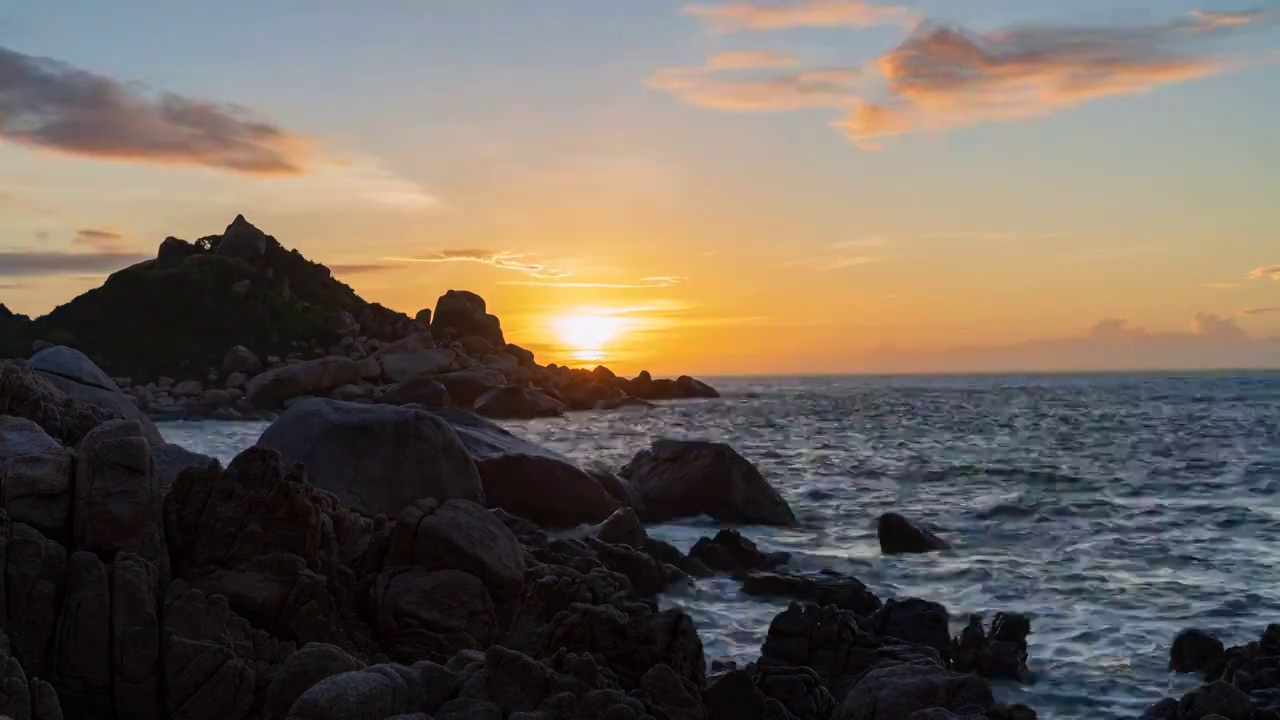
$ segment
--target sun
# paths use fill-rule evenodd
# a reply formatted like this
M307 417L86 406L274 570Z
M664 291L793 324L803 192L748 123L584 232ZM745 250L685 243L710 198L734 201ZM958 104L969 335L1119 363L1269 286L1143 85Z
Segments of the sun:
M606 347L625 330L625 320L619 317L596 313L580 312L555 318L551 323L559 340L568 347L575 359L588 362L597 362L604 359Z

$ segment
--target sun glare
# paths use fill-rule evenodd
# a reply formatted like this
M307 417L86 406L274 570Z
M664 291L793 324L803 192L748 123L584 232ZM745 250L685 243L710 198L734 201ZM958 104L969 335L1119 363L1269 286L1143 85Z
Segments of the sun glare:
M567 348L575 359L581 362L599 362L605 359L607 346L624 330L625 320L619 317L601 314L587 313L576 313L559 317L553 320L553 327L558 338Z

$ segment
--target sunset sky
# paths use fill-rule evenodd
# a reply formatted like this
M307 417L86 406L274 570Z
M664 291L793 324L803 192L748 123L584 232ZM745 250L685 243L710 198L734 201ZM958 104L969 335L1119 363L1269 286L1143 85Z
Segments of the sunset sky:
M366 298L412 314L452 287L482 294L512 340L535 350L542 361L572 361L583 346L581 317L608 339L601 358L617 369L700 374L1280 366L1280 5L1201 0L922 0L896 5L847 0L744 2L649 0L409 0L182 3L134 0L17 0L0 4L0 303L37 316L153 253L168 234L191 239L221 231L238 212L285 244L328 266Z

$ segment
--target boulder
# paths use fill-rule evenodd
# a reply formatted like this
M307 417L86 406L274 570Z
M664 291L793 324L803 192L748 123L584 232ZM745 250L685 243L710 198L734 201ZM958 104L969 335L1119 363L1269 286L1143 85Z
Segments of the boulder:
M0 484L3 506L13 521L28 524L53 540L65 543L70 536L70 514L72 502L72 487L75 468L75 456L43 433L38 426L24 419L0 416ZM35 433L7 433L2 429L5 424L11 427L20 423L25 424L23 429L34 429ZM26 450L34 452L5 454L14 450Z
M284 720L297 700L312 687L329 677L359 670L364 665L343 650L333 645L322 643L309 643L290 656L267 687L263 712L264 720Z
M360 368L356 362L346 357L328 356L284 366L259 374L249 381L246 390L248 401L261 409L275 409L288 400L302 396L324 395L340 386L357 383L360 378Z
M786 563L790 555L784 552L762 553L753 542L734 529L725 529L718 532L714 538L700 538L691 549L689 555L713 570L732 573L767 570Z
M849 695L834 712L831 720L905 720L917 712L938 709L953 711L974 709L983 715L995 704L990 687L981 679L971 675L958 675L941 668L906 664L894 664L874 669L859 679Z
M1233 685L1222 680L1202 686L1184 695L1178 704L1177 713L1178 720L1206 720L1210 716L1215 715L1232 720L1249 720L1254 717L1250 696Z
M830 606L852 611L862 616L868 616L881 608L881 602L860 580L828 570L814 572L754 572L744 575L742 587L743 593L751 596L780 597L815 603L822 607Z
M329 397L332 399L345 402L370 402L374 397L376 392L374 387L369 385L353 385L346 385L336 388L329 393Z
M516 344L508 343L505 348L505 352L516 359L519 365L523 367L532 367L535 363L535 357L534 353Z
M476 413L485 417L504 419L530 419L540 417L557 417L564 414L566 407L558 401L538 391L525 389L515 386L507 386L493 389L480 396L475 402L473 407Z
M22 360L0 360L0 414L32 421L51 437L70 446L76 445L93 427L116 415L62 391ZM10 432L17 432L19 427L15 424L8 427ZM15 438L10 440L17 446L19 440Z
M385 353L379 356L384 376L391 382L400 383L448 372L455 362L454 352L447 349L425 349L409 352Z
M870 619L874 630L879 636L892 637L916 645L934 648L942 658L947 658L950 652L951 640L949 626L949 612L941 604L917 598L889 599Z
M491 390L505 385L507 381L502 374L490 369L484 370L464 370L437 375L433 379L444 385L452 401L456 406L464 408L472 408L480 397Z
M548 527L572 527L580 524L601 522L619 508L619 504L603 489L598 481L567 458L519 437L472 413L460 410L445 409L431 411L451 425L474 460L484 484L484 492L489 504Z
M592 535L605 543L626 545L637 548L645 548L648 539L645 531L634 509L630 507L623 507L615 512L592 530Z
M36 353L29 361L31 367L61 391L118 417L139 422L149 442L154 445L162 443L163 439L154 424L116 384L109 376L80 351L64 346L54 346Z
M425 308L418 311L415 316L415 321L429 327L431 324L432 312L430 308Z
M705 514L724 522L789 526L797 523L792 509L751 463L726 444L699 441L657 440L649 449L640 451L619 473L635 485L644 501L643 520L654 522Z
M167 269L178 267L188 257L201 251L194 244L172 236L166 238L159 246L156 259L157 267Z
M267 235L247 221L242 215L237 215L233 222L227 227L217 244L216 255L240 260L254 267L259 267L264 263L267 246Z
M62 451L63 445L51 437L34 421L25 418L5 414L0 416L0 463L10 457L20 455L52 453Z
M408 661L422 659L443 661L462 649L480 649L492 643L498 631L499 621L490 595L482 582L471 574L456 570L430 571L417 566L388 567L377 577L373 590L373 602L376 609L373 623L381 644L392 658Z
M249 376L255 375L262 370L262 364L258 356L243 346L237 345L227 352L221 365L223 373L229 375L240 373Z
M96 556L87 552L76 552L68 560L64 600L54 639L54 683L59 690L62 708L73 717L82 717L97 709L111 706L112 685L111 668L111 629L109 576L106 568Z
M720 397L720 393L706 383L695 379L689 376L681 376L676 379L675 384L676 391L680 398L716 398Z
M182 472L189 468L213 468L219 466L218 461L214 458L190 451L176 444L166 443L153 447L152 452L152 457L155 463L157 480L160 487L165 488L172 486Z
M455 337L462 338L473 336L479 337L498 347L505 346L505 342L498 317L487 313L486 303L479 295L466 291L450 290L439 298L432 319L432 331L435 336L443 338Z
M345 672L324 678L308 689L301 695L289 710L287 716L291 720L383 720L406 713L408 702L408 691L404 680L392 674L376 672L369 668L361 671Z
M312 398L295 405L279 417L258 439L258 446L278 451L287 463L304 463L313 484L334 494L351 509L366 514L395 516L421 498L434 498L442 501L456 498L484 502L485 494L477 467L449 423L426 411L380 405L364 405Z
M154 720L160 717L160 690L158 677L160 657L159 609L156 601L158 582L155 567L133 553L120 553L110 568L110 606L112 695L117 717Z
M1178 673L1204 673L1221 660L1225 654L1224 643L1205 631L1193 628L1180 631L1175 638L1170 650L1169 670Z
M887 555L896 554L925 553L951 548L949 544L928 530L918 527L898 513L886 513L879 517L877 523L877 533L882 553Z
M89 433L80 445L75 472L75 490L72 511L72 537L75 548L95 553L101 558L113 558L119 550L135 553L153 564L166 581L169 576L169 561L163 528L162 497L150 448L139 424L124 420L113 420L102 424Z
M439 408L448 407L451 403L450 395L444 385L432 378L420 378L387 388L382 398L383 402L394 405L403 405L414 404L426 408Z
M188 398L198 397L202 395L204 391L203 384L195 380L187 380L176 384L171 391L171 395L177 398L189 397Z
M7 624L12 655L26 667L42 668L58 614L67 565L67 554L62 545L43 536L38 530L21 523L10 524L8 516L0 511L0 540L7 539L5 577L5 603L0 609L0 619L6 616L16 621Z

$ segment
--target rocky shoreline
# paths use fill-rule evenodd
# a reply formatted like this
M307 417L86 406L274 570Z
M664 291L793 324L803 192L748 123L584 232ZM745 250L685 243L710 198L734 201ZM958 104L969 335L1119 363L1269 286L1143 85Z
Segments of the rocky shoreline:
M223 233L192 243L170 237L161 244L157 257L111 275L103 286L34 321L0 308L0 330L5 330L0 355L21 356L20 339L30 336L31 365L71 392L80 384L89 392L122 390L130 403L153 419L267 419L307 398L322 397L351 402L463 408L494 419L557 416L572 410L609 409L661 400L718 397L715 388L693 378L655 379L646 371L633 378L620 378L603 365L590 370L538 364L532 351L506 341L499 321L474 292L450 290L413 318L365 301L336 279L325 266L310 262L238 216ZM161 288L189 293L208 285L218 302L193 301L183 317L174 317L172 297L156 297ZM100 334L103 316L134 322L134 338ZM149 350L154 336L165 337L166 348ZM182 347L184 337L191 351L172 355L172 346Z

